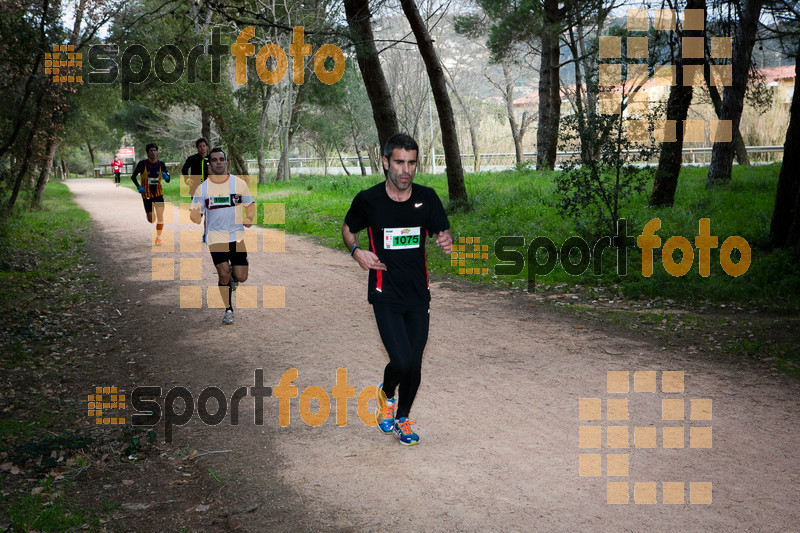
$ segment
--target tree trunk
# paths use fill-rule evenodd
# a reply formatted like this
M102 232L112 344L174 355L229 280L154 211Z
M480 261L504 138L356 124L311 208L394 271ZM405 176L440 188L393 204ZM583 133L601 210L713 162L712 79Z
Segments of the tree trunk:
M452 91L464 112L468 125L473 153L473 172L478 173L480 170L480 151L474 116L468 105L465 102L458 91L452 77L444 66L443 67L448 75L445 79L451 91Z
M521 165L523 161L523 151L519 131L519 127L517 123L513 107L513 84L505 59L501 64L505 83L502 91L506 107L507 116L508 118L515 150L516 164Z
M288 109L289 116L288 116L282 139L283 140L280 158L276 174L276 181L289 181L291 174L289 160L289 152L297 125L297 119L301 102L304 84L297 87L294 102Z
M233 173L236 175L249 175L249 170L246 161L242 155L234 145L233 143L228 146L228 152L231 164L233 168Z
M42 107L43 93L40 93L35 106L36 110L27 142L24 156L10 197L7 204L7 212L10 213L14 206L24 179L27 175L34 144L35 136L37 132L41 116Z
M376 174L383 173L383 170L381 158L382 148L378 145L373 145L367 148L367 152L370 164L371 172L372 174Z
M96 160L94 155L94 151L88 138L86 142L92 164L92 170L95 170L94 169L97 164L97 160Z
M576 60L574 64L575 88L575 110L578 122L581 160L586 161L589 156L589 151L587 135L584 134L587 114L584 109L583 96L584 89L583 80L583 75L581 70L582 62ZM578 41L575 36L575 32L571 25L568 29L568 46L574 58L580 57L578 50ZM580 23L577 24L578 39L583 39L582 27Z
M444 151L449 195L450 200L467 200L467 195L465 186L456 126L451 104L439 59L433 46L433 42L421 17L415 2L411 0L399 0L415 36L419 50L425 64L438 114Z
M736 34L733 46L732 62L732 84L725 89L724 93L720 120L731 120L731 131L738 131L740 123L752 51L755 40L760 13L764 0L743 0L741 4L741 19L736 27ZM706 187L710 188L716 185L730 182L734 149L734 142L714 142Z
M357 61L372 109L373 117L378 134L380 146L383 147L389 138L400 130L390 90L382 69L371 26L369 4L369 0L344 0L345 14L355 48Z
M55 137L51 136L48 142L44 161L35 186L34 195L31 204L31 209L38 209L41 205L45 188L48 181L51 170L53 166L53 160L58 147L58 143Z
M212 118L210 114L205 110L201 108L201 137L205 138L208 142L209 146L209 150L213 147L212 143L211 134L211 122Z
M542 37L542 46L539 78L539 105L537 137L537 169L554 169L556 158L561 105L559 72L560 52L559 33L552 28L557 27L560 18L557 0L544 0L544 7L547 26L544 30Z
M706 60L704 68L704 75L705 79L716 115L719 120L722 107L722 99L716 86L712 85L710 77L710 63ZM734 148L736 160L740 165L749 166L750 163L745 144L739 127L734 133Z
M357 142L355 145L355 149L357 156L362 176L366 176L367 174L362 155L361 151L359 148Z
M22 100L16 108L16 118L10 134L0 148L0 159L9 150L16 140L28 116L26 109L28 101L34 90L33 81L40 75L39 71L39 67L44 57L44 52L48 38L46 32L46 26L48 22L48 17L50 9L50 4L49 0L44 0L42 4L42 8L39 27L40 41L39 51L37 54L25 83ZM36 106L37 108L41 103L41 96ZM55 13L60 13L57 8Z
M347 167L344 160L338 147L336 147L336 150L341 164L343 169L347 176L350 176L351 174L347 168Z
M264 152L264 144L266 131L267 117L267 113L269 101L269 97L271 93L271 86L268 86L269 88L262 87L261 92L262 90L261 112L259 121L258 136L258 144L257 157L259 172L258 183L265 183L267 180L265 159Z
M770 233L773 243L777 246L790 246L798 250L800 243L800 155L797 148L800 144L800 91L795 90L790 109L790 118L784 146L783 160L779 176L773 213L770 226ZM795 67L796 79L800 72L800 66L796 63ZM796 58L800 60L800 45L799 43Z
M227 149L228 159L232 166L233 174L244 175L249 173L246 163L242 156L235 147L235 143L232 139L228 144ZM217 126L222 141L225 137L225 133L227 130L227 124L223 115L218 113L210 113L210 114Z
M652 192L650 198L650 206L672 206L682 164L682 154L684 138L684 126L688 110L692 100L693 85L684 86L683 65L696 65L704 63L702 58L684 58L682 52L680 56L675 62L676 68L676 84L671 87L667 104L666 115L667 120L675 121L676 127L676 138L674 142L668 141L662 142L661 147L658 166L655 173ZM686 9L706 10L706 0L687 0ZM703 37L705 31L699 30L684 30L678 34L680 38Z

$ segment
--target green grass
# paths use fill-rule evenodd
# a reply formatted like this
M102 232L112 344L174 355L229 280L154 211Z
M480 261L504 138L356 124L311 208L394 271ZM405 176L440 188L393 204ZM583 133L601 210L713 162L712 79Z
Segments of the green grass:
M653 209L648 206L646 193L633 198L622 214L627 221L631 245L649 220L659 217L662 226L656 233L663 245L672 236L684 236L693 246L700 218L710 218L710 235L718 237L720 247L729 236L742 236L751 248L751 263L746 273L739 277L731 277L720 267L719 248L711 250L710 277L699 276L699 254L695 248L692 268L684 276L674 277L664 269L659 248L654 252L654 273L650 278L642 275L641 250L635 246L628 249L625 275L618 274L616 253L611 249L604 251L601 275L595 275L591 264L582 275L569 275L558 263L552 273L536 277L536 288L581 284L590 289L600 285L615 288L628 297L667 298L690 302L702 301L752 303L773 308L795 310L800 308L800 266L792 262L789 251L769 249L768 234L780 164L734 168L731 184L709 191L705 189L707 167L683 167L677 189L674 207ZM546 236L559 248L569 236L579 235L592 247L599 236L585 230L587 219L575 220L560 215L557 211L552 172L512 171L466 175L465 180L469 197L467 205L447 210L455 237L478 237L489 246L489 259L468 259L465 266L489 268L489 275L460 275L447 256L436 250L428 254L430 272L486 283L527 288L527 268L517 275L491 276L497 260L493 245L500 236L523 236L526 245L515 249L526 255L527 246L535 237ZM328 246L341 247L341 224L352 199L357 192L383 180L378 176L313 176L295 174L290 182L270 182L258 186L258 203L271 202L286 203L286 232L312 235ZM418 175L415 182L433 187L448 207L446 176ZM166 186L165 197L171 201L181 201L176 183ZM675 252L675 260L680 262L681 252ZM733 262L739 260L738 252L734 251Z
M91 511L85 514L82 510L69 504L62 497L48 497L52 494L30 494L19 497L12 501L8 511L8 516L15 531L69 531L81 528L86 529L99 530L99 519Z
M90 227L90 216L73 203L68 189L63 183L48 183L41 210L20 212L16 217L0 219L0 289L0 308L5 312L15 309L29 309L43 298L55 298L65 306L73 305L75 296L69 292L59 291L48 291L47 287L67 276L77 276L87 281L97 278L92 274L81 272L75 256L75 248L82 249L85 242L83 235Z
M24 435L31 435L32 431L28 423L12 419L0 419L0 438L7 436Z

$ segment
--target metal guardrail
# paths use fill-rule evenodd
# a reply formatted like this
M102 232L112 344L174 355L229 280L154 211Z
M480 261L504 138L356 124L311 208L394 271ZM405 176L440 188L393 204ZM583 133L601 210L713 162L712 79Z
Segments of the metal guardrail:
M482 170L492 171L513 168L516 163L515 153L480 153L480 166ZM288 160L293 172L320 172L324 167L324 159L317 157L293 157ZM784 146L746 146L747 153L759 162L769 162L781 160L775 154L783 154ZM688 148L684 147L683 152L684 164L704 164L709 162L713 147L704 147ZM328 157L328 171L331 175L344 173L338 156ZM347 168L353 174L361 174L357 156L342 156ZM467 172L472 171L473 154L461 154L462 164ZM562 151L557 153L557 161L563 161L568 158L579 156L579 151ZM445 167L445 155L437 153L435 159L436 172L442 172ZM274 172L279 162L278 158L269 158L264 161L268 171ZM258 174L258 161L254 159L247 159L248 170L252 174ZM134 166L129 163L123 167L122 174L130 176ZM527 152L522 155L526 160L535 161L537 152ZM99 165L102 174L112 174L110 165ZM166 163L169 168L180 169L180 163ZM368 173L370 173L369 161L365 158L364 163ZM425 159L422 163L425 169L429 170L429 162ZM623 153L637 154L639 150L628 150Z
M514 167L516 163L516 155L512 153L485 153L480 155L480 166L482 170L500 170ZM709 162L713 147L683 148L684 163L700 164ZM780 159L769 154L783 154L783 146L747 146L747 151L750 156L755 156L760 161L770 160L775 161ZM320 170L324 168L323 158L309 157L290 158L290 163L292 170L302 172L306 169ZM355 174L360 173L358 158L354 156L343 156L342 158L350 172ZM344 173L338 156L328 158L328 171L332 174ZM461 154L462 164L468 173L471 169L474 158L473 154ZM563 161L568 158L577 156L581 152L575 151L562 151L557 153L557 161ZM435 162L437 172L441 172L445 167L445 159L443 154L436 153ZM265 163L267 168L274 171L278 163L279 159L266 159ZM258 173L257 160L247 160L250 173ZM537 152L527 152L522 155L527 160L535 161ZM422 164L424 168L429 169L430 162L423 160ZM364 162L368 173L370 172L368 162L365 158ZM639 150L629 150L624 153L636 154ZM653 157L653 161L657 161L657 157Z

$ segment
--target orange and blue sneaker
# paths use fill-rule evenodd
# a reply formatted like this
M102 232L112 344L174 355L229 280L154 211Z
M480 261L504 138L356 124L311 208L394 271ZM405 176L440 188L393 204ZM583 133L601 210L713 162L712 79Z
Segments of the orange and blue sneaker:
M155 241L155 245L157 246L161 246L162 244L161 238L159 237L157 237Z
M382 387L382 383L378 385L379 392L378 397L378 405L379 407L377 415L378 419L378 428L385 434L391 434L395 423L396 403L396 399L394 398L387 399Z
M418 435L411 430L410 424L417 421L403 417L395 422L392 432L395 437L399 439L401 444L406 445L415 445L419 443L420 439Z

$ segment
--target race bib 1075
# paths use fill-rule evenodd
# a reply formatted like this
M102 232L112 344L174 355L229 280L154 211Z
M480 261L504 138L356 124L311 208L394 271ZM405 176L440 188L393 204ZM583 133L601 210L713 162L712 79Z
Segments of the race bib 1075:
M415 227L411 228L384 228L384 249L388 250L405 249L419 248L421 242L420 227Z
M210 199L210 207L224 207L231 206L231 201L230 196L212 196Z

